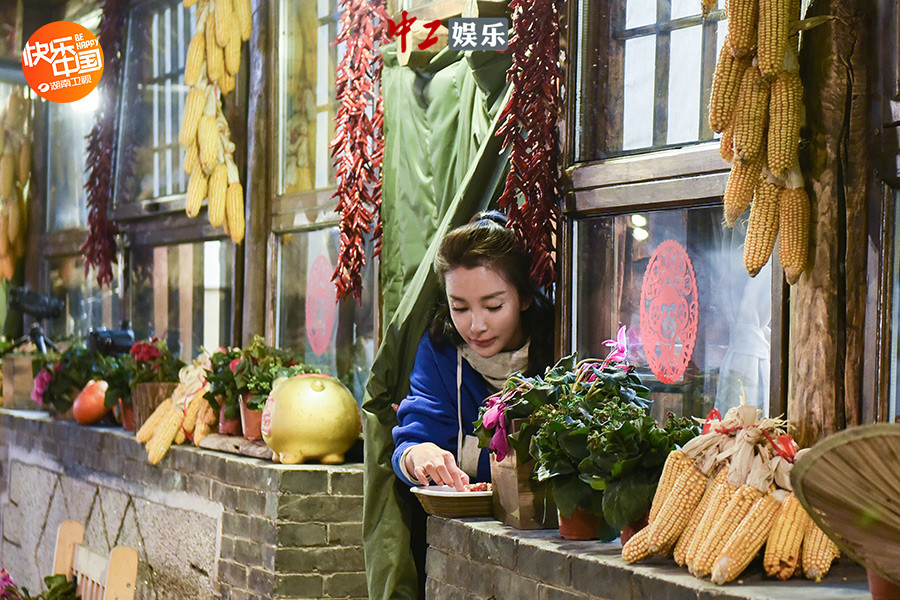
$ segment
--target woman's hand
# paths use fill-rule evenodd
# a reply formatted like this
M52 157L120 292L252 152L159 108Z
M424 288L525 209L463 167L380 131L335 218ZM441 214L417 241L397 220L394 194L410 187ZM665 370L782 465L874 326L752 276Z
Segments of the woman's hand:
M452 486L458 491L464 491L463 486L469 483L469 476L458 467L452 453L442 449L433 443L428 442L415 445L404 456L406 470L410 474L424 486L428 486L428 477L436 484Z

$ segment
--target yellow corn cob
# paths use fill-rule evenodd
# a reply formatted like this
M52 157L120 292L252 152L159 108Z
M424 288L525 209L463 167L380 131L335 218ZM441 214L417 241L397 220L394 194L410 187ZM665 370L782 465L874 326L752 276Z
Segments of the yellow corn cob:
M738 97L742 78L745 72L750 65L750 61L743 58L737 58L732 54L728 45L724 44L719 54L711 88L708 109L709 126L716 132L722 132L731 124L735 107Z
M733 53L737 56L745 56L751 53L757 42L757 28L758 0L726 0L726 12L728 19L728 32L725 43L731 47Z
M189 175L192 174L195 166L199 165L199 150L196 138L193 141L185 151L183 165L185 173Z
M800 558L801 545L808 523L811 519L794 494L790 493L784 501L782 510L772 528L767 541L763 565L767 575L786 580L792 576L797 568Z
M714 563L732 533L747 514L755 501L763 495L755 486L745 484L736 490L722 512L718 517L706 537L700 544L691 566L691 573L698 577L704 577L710 575Z
M15 262L12 256L8 255L0 255L0 276L7 280L13 279L15 275Z
M764 179L756 189L752 204L747 232L744 245L744 265L751 277L755 277L769 260L778 234L779 224L779 194L784 189Z
M746 163L736 159L732 164L723 199L725 222L731 228L737 219L744 213L752 200L754 191L760 181L763 162L762 155Z
M798 74L786 71L779 71L771 86L769 109L769 125L767 137L767 150L769 170L778 178L784 178L786 171L792 168L797 162L799 140L803 109L803 96L801 80ZM782 0L769 0L775 3Z
M14 191L13 187L15 180L15 161L11 148L7 147L0 158L0 198L4 199L12 197Z
M781 191L779 198L779 233L780 237L779 250L781 262L787 282L792 285L797 282L806 265L808 252L810 221L810 206L808 197L802 186L794 189L788 188Z
M178 432L181 428L183 413L178 409L173 407L169 402L169 409L155 430L153 436L148 442L146 448L150 464L158 464L165 455L172 444Z
M215 0L215 7L214 12L216 24L216 39L217 43L221 48L226 46L232 33L232 28L231 24L232 18L232 14L231 0Z
M237 244L243 240L245 231L245 224L243 194L241 183L232 183L228 185L226 193L226 203L225 207L227 220L229 227L229 234L233 242Z
M183 429L188 432L193 432L197 423L199 414L204 406L208 406L207 400L203 397L206 390L202 389L194 395L188 404L185 414L183 426Z
M186 98L179 137L180 145L184 148L189 148L194 142L196 138L199 124L206 102L206 94L204 90L195 88L190 90Z
M837 545L810 519L804 534L802 546L802 566L805 577L818 583L825 577L830 569L831 564L838 552Z
M751 66L744 72L741 82L737 100L734 110L734 124L733 141L734 153L737 158L746 161L750 160L757 156L762 150L768 118L769 84L762 79L759 70L756 66Z
M12 244L9 235L9 213L8 209L4 209L0 214L0 257L6 257L12 255Z
M234 90L236 82L236 77L230 73L225 69L219 79L219 87L222 94L227 94Z
M724 131L720 139L720 156L725 160L730 163L734 160L733 141L733 126L729 125Z
M185 208L187 216L192 218L198 215L204 199L208 196L208 179L200 165L196 165L188 183L188 187Z
M160 403L150 416L142 425L136 433L136 438L139 443L144 443L148 441L153 437L153 433L164 418L172 408L170 400L166 399L164 402Z
M650 528L648 544L648 549L652 554L660 553L674 545L690 519L691 515L700 501L705 491L707 479L699 469L692 463L676 480L654 520L648 527Z
M225 70L232 75L237 75L240 65L241 57L241 38L240 25L237 18L233 16L230 22L231 31L228 42L225 46Z
M209 115L205 114L200 117L198 128L198 136L199 154L202 167L206 171L210 171L216 164L218 159L219 139L219 130L215 119Z
M225 210L227 190L228 185L227 180L227 170L225 164L217 164L209 178L208 195L209 200L208 207L208 215L210 224L214 227L220 227L224 223L225 217Z
M677 542L673 551L673 557L676 563L684 567L687 563L687 555L688 549L701 522L708 508L710 503L717 495L719 489L727 476L728 470L727 465L710 481L702 498Z
M754 503L745 517L731 535L715 562L712 570L711 577L712 582L719 585L732 581L742 572L757 554L764 544L781 508L782 503L770 494L766 494Z
M22 191L17 185L13 197L9 199L9 207L8 234L10 242L14 242L24 235L25 230L24 211L24 204L22 200Z
M183 0L183 5L187 8L188 8L196 4L198 0Z
M205 59L205 38L203 33L197 31L192 38L187 51L184 78L185 84L190 87L194 86L197 84L200 77L202 65Z
M180 445L184 443L187 439L186 434L182 426L178 430L172 443Z
M652 556L648 548L650 528L646 526L631 537L622 547L622 559L629 564L643 560Z
M768 78L773 77L781 70L788 41L788 23L792 0L759 0L758 50L757 55L762 76Z
M17 178L19 185L24 186L27 182L31 173L31 161L32 147L30 141L26 140L22 145L20 149L18 159Z
M250 0L234 0L234 8L233 15L238 23L242 41L249 40L252 32L252 12Z
M680 450L677 449L670 452L665 462L652 502L648 518L648 522L653 522L660 509L674 484L676 479L691 465L692 461Z
M713 9L715 9L718 3L717 0L701 0L701 9L703 17L706 18Z
M714 490L707 507L691 538L685 551L684 564L690 568L692 568L700 548L708 537L717 520L738 489L727 481L727 470L723 470L724 475L720 472L714 482Z
M198 419L193 434L193 444L198 446L202 439L209 435L211 431L211 427L206 421L202 419Z
M216 19L213 13L210 13L207 18L205 33L205 38L207 69L207 73L210 80L215 81L219 79L224 69L224 57L223 48L217 43L216 36Z

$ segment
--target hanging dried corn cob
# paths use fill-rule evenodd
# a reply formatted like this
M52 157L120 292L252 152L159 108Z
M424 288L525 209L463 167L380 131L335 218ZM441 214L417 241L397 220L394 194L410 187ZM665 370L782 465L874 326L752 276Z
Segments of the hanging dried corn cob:
M185 70L185 83L192 87L186 99L179 140L185 152L184 171L190 175L186 197L185 210L189 218L199 215L204 200L208 200L208 218L214 227L223 226L235 243L242 242L245 228L244 219L243 190L233 155L235 151L227 121L224 116L220 94L228 94L234 89L241 60L242 41L249 39L252 32L252 15L249 0L184 0L185 7L197 4L195 34L188 48Z
M16 88L9 95L6 107L0 119L0 191L0 276L10 280L14 275L16 261L24 255L27 226L27 209L25 203L25 194L28 189L31 171L31 100L25 97L22 89Z
M777 73L771 87L769 109L770 115L767 148L769 170L778 178L785 178L788 171L798 163L798 150L800 138L800 130L804 122L803 96L801 80L797 71L784 69ZM792 64L798 68L795 52L790 50L784 64Z
M751 277L755 277L769 260L778 234L779 224L779 193L784 189L768 180L764 180L757 186L752 205L744 247L744 265Z
M810 202L803 185L803 181L798 169L796 169L789 174L786 188L782 190L779 199L779 230L780 234L779 253L786 280L790 284L795 284L806 267L809 242L810 218Z

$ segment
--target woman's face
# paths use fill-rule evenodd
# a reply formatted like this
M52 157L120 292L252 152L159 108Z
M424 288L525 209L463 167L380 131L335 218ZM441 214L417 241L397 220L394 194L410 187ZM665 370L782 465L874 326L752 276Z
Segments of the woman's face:
M498 352L518 349L525 343L521 314L529 306L522 304L518 291L495 270L489 267L480 266L472 269L457 266L445 274L445 285L451 317L458 332L469 347L484 358L495 356Z

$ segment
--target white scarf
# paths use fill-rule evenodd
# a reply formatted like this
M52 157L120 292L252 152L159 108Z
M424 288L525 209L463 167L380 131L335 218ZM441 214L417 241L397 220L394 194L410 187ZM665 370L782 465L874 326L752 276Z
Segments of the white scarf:
M523 372L527 368L530 343L530 339L519 349L512 351L502 351L491 357L485 358L479 355L467 345L460 347L460 353L470 366L484 378L489 385L498 390L502 388L510 375L517 372Z

